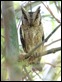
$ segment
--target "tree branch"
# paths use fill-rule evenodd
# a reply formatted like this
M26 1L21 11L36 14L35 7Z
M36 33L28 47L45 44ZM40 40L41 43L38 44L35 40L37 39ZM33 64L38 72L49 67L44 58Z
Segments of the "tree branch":
M46 51L41 54L36 54L32 55L35 57L33 58L36 58L47 55L51 53L54 53L61 50L61 47L57 47L59 48L54 48ZM32 57L32 56L31 55L31 57Z
M34 54L33 56L29 55L29 57L26 57L28 55L24 54L26 55L20 54L18 61L19 61L29 59L29 58L30 56L32 59L32 57L36 58L47 55L51 53L54 53L61 50L61 47L56 47L58 48L54 48L46 51L41 54ZM29 64L29 60L28 60L28 62Z
M29 74L26 68L27 67L23 67L27 75L28 75L28 78L31 82L32 80L32 79Z
M62 67L57 65L56 65L46 62L40 64L46 64L50 65L55 68L56 67Z
M22 82L24 80L31 71L29 71L28 74L26 72L22 78Z
M46 6L42 1L42 3L50 13L55 19L58 23L61 23L60 20L55 17L48 5Z
M58 7L55 0L54 3L56 7L60 12L61 14L61 10L59 6Z
M56 47L58 48L54 48L46 51L41 55L39 56L44 56L50 54L50 53L54 53L61 50L61 47Z
M36 75L38 75L38 77L42 80L43 80L39 74L35 71Z
M57 39L59 40L56 40L44 46L46 47L51 45L56 42L60 41L62 39Z

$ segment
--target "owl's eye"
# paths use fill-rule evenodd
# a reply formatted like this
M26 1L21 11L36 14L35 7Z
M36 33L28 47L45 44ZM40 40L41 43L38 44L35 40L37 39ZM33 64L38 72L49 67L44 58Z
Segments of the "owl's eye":
M28 21L28 19L25 15L24 18L25 19Z

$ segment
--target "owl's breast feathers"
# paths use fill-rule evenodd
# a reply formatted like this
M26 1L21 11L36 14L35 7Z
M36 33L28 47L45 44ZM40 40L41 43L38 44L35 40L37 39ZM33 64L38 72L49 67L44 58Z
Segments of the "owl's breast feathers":
M26 53L28 52L35 47L38 43L43 41L44 40L44 36L43 29L39 27L36 27L40 29L36 29L30 28L32 29L27 29L24 33L24 37L22 33L22 28L20 28L20 37L23 48ZM38 52L40 53L42 51L42 46L40 47L35 51Z

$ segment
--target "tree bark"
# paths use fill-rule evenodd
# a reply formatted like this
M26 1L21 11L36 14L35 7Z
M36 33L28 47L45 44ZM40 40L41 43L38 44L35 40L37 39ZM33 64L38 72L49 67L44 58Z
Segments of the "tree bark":
M17 61L19 52L18 41L17 31L16 27L15 16L14 12L13 3L12 1L2 1L2 13L4 22L4 26L5 38L5 43L6 55L5 53L6 63L7 67L9 76L8 79L11 81L20 81L21 80L21 76L19 75L21 75L20 70L18 67Z

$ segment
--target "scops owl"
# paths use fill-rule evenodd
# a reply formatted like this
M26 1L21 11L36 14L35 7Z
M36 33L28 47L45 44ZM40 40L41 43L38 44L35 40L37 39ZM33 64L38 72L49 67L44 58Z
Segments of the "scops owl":
M28 12L23 8L21 8L22 14L22 24L20 28L20 38L23 48L26 53L30 52L30 50L32 50L38 43L43 41L44 39L44 34L43 27L41 21L40 8L39 6L35 12ZM38 54L37 55L42 53L43 51L44 44L42 45L37 49L33 52L32 57L34 54ZM36 59L35 59L31 61L32 64L39 65L41 57ZM37 68L38 70L38 65Z

